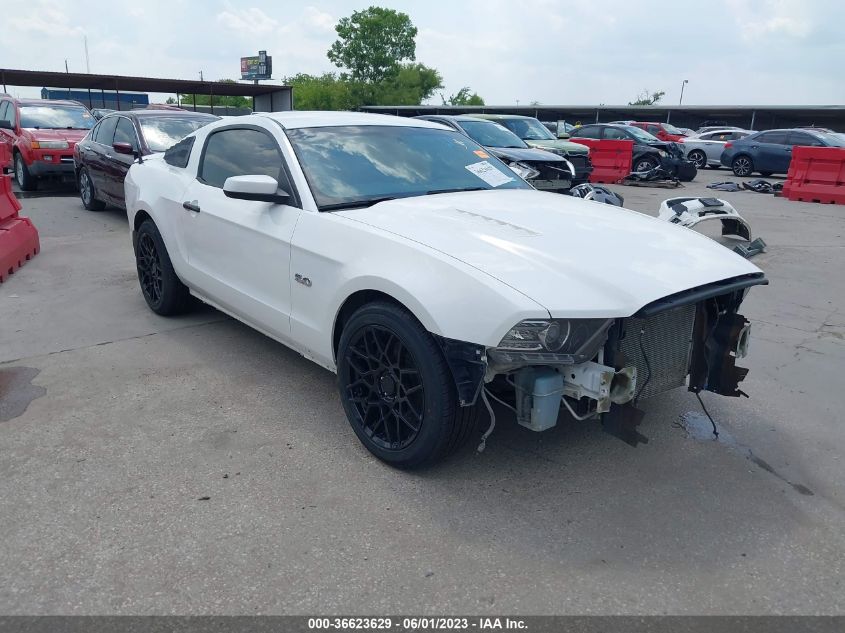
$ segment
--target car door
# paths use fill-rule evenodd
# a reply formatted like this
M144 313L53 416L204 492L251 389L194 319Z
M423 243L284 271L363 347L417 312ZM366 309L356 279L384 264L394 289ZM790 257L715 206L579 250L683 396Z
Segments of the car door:
M104 156L103 184L101 188L114 204L125 207L124 179L129 169L135 161L135 156L117 153L110 144ZM135 152L139 151L139 142L133 122L128 117L118 116L112 143L129 143Z
M0 100L0 121L7 121L13 128L14 114L14 107L10 100ZM11 129L0 127L0 144L5 145L8 151L8 156L10 163L9 168L11 168L12 150L14 143L14 137Z
M117 116L106 116L99 122L90 142L85 142L85 149L82 158L98 196L108 197L108 193L105 184L107 166L107 154L112 151L112 145L118 118Z
M206 298L272 336L290 339L290 242L301 211L297 194L291 183L285 157L276 138L270 130L257 125L233 125L214 130L206 138L201 151L196 178L187 187L178 224L186 262L196 287ZM280 188L291 194L290 204L282 204L232 199L224 195L223 186L228 177L241 175L266 175L277 179Z
M787 130L773 130L762 133L754 139L751 145L752 160L756 171L779 173L785 173L788 169L791 158L792 147L787 144Z

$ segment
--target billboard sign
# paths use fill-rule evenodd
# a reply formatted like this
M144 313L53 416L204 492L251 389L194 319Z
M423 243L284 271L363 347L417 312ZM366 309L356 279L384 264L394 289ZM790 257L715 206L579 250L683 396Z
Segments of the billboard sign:
M271 79L272 71L272 57L267 55L265 51L259 51L258 56L241 57L241 79L246 80L256 80Z

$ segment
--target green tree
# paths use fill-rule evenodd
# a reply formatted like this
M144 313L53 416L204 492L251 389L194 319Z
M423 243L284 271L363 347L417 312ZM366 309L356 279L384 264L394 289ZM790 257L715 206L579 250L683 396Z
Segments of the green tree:
M284 83L293 87L295 108L303 110L341 110L354 109L361 105L358 101L350 83L340 78L334 73L327 73L317 76L300 73L294 76L285 78Z
M251 108L252 104L251 99L241 96L223 96L213 95L213 106L226 106L242 108ZM212 95L195 95L196 105L211 105ZM181 94L180 99L185 108L194 104L194 96L189 94ZM236 84L236 81L229 79L224 79L217 82L225 84Z
M628 105L634 106L651 105L657 104L665 94L665 91L658 91L650 94L647 89L637 95L637 99L633 102L629 102Z
M372 6L365 10L352 12L352 16L341 18L335 28L339 38L332 45L327 54L329 59L337 66L348 71L348 78L355 82L375 84L397 75L400 71L400 64L405 60L415 61L415 38L418 31L407 14L384 8Z
M365 95L363 103L367 105L417 105L434 95L435 91L442 88L442 78L436 69L428 67L421 63L402 64L395 75L376 85L367 84L362 87L369 89L369 93Z
M484 99L474 92L470 93L471 89L467 86L463 86L457 93L453 94L447 99L441 94L441 98L443 105L462 106L472 106L476 105L481 106L485 105Z

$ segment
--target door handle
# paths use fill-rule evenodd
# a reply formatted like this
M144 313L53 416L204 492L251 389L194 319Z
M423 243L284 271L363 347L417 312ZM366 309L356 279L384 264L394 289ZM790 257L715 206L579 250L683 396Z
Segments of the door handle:
M202 210L198 204L198 201L194 200L195 201L184 201L182 205L184 209L198 213Z

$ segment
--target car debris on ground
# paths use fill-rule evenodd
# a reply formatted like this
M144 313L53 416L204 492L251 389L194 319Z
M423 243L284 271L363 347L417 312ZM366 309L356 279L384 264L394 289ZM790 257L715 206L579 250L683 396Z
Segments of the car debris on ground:
M659 166L646 171L635 171L630 173L622 182L623 185L634 186L643 186L667 188L677 188L683 186L678 178L662 167Z
M622 207L624 203L624 197L620 194L616 193L601 185L587 183L583 183L572 188L569 192L571 196Z
M687 228L691 228L706 220L720 220L722 224L722 235L751 241L751 228L747 221L743 219L733 206L725 200L711 197L679 197L666 199L660 204L658 218Z

